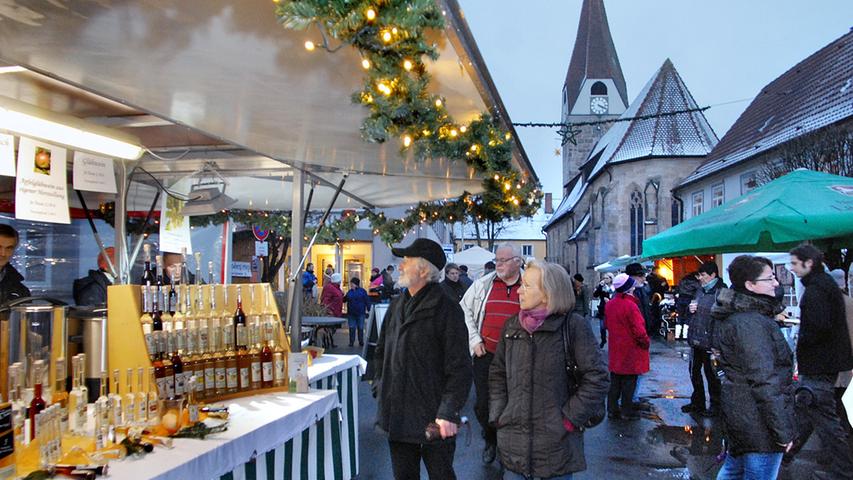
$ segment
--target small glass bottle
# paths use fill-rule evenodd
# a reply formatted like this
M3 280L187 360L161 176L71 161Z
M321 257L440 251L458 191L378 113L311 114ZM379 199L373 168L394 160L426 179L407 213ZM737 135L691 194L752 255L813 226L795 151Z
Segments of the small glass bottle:
M197 378L194 374L188 381L188 387L189 385L187 396L187 405L189 425L193 425L199 422L200 406L196 398L197 384Z
M81 353L76 356L80 359L79 360L80 389L83 396L84 402L89 403L89 393L88 388L86 384L86 353Z
M36 438L36 424L35 419L36 415L42 412L47 406L45 401L42 397L43 385L43 378L44 360L37 360L33 363L34 377L34 395L29 405L28 411L29 415L31 429L30 434L30 441Z
M240 390L239 373L239 367L237 359L237 354L234 349L233 334L233 325L226 325L223 329L223 338L225 342L225 356L224 356L226 367L226 393L235 393Z
M159 425L160 421L161 404L160 400L165 397L162 394L158 392L160 386L155 375L155 367L149 367L149 381L148 385L149 389L148 393L146 421L148 426L154 426Z
M122 397L120 393L120 369L113 369L113 388L109 395L110 411L110 425L116 427L124 425L123 414Z
M137 425L142 426L147 425L148 401L148 396L144 389L144 385L145 371L144 367L139 367L137 370L137 387L135 403L136 409L135 418Z
M254 324L250 326L250 346L248 353L250 360L250 388L253 390L257 390L261 388L263 383L262 376L262 363L261 348L259 347L260 341L258 335L258 325Z
M58 404L58 417L60 424L61 432L68 430L69 420L69 415L68 404L69 396L66 387L67 371L65 358L61 357L55 361L55 386L52 393L51 404Z
M262 388L270 388L274 386L274 353L270 345L272 341L271 335L272 331L268 322L264 322L263 326L262 347L260 354L261 358L262 376Z
M101 449L106 447L109 429L109 417L110 403L107 394L107 390L108 376L106 371L102 371L100 375L100 394L98 398L95 402L95 427L96 449Z
M86 419L86 400L80 387L80 360L79 356L72 357L72 390L69 397L69 414L70 430L75 433L82 433L85 427Z
M123 404L124 410L123 417L124 424L130 426L135 425L137 421L136 416L137 411L136 402L136 395L133 390L133 368L127 368L127 384L126 393L124 397Z

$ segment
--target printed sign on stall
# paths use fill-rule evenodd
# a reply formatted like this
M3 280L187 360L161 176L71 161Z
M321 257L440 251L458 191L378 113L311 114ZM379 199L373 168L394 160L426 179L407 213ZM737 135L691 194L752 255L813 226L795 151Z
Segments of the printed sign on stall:
M252 275L251 262L231 261L231 276L241 278L250 278Z
M264 241L255 241L255 257L265 257L269 255L268 243Z
M172 195L163 195L161 206L159 239L161 251L180 253L182 248L186 248L188 254L192 254L190 223L190 217L180 214L185 202ZM182 179L169 187L169 191L177 195L187 195L190 189L190 180Z
M70 223L66 178L66 149L32 139L21 137L18 155L15 203L15 215L17 219L55 223Z
M13 177L16 175L15 170L14 143L14 138L12 135L0 134L0 175Z
M116 194L116 186L113 162L111 158L104 157L82 152L75 152L73 166L73 188L78 190Z

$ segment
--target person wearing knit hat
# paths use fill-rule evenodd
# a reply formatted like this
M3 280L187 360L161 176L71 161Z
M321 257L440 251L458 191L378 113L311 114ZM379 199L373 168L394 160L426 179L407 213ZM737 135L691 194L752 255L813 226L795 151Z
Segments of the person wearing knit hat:
M637 419L632 399L636 386L638 376L649 371L649 354L650 340L645 329L645 324L636 299L632 294L636 284L635 279L623 272L614 278L613 284L616 294L605 306L605 321L609 336L609 368L611 375L611 384L608 399L608 418L613 419Z

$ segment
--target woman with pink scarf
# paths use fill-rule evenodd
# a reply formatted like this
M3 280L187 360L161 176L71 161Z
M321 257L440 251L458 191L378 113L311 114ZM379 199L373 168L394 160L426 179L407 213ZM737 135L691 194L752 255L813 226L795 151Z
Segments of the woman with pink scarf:
M572 312L574 305L573 287L567 273L560 265L544 262L532 262L524 272L519 295L521 312L506 321L489 373L490 407L490 422L497 428L498 448L501 462L505 468L504 479L536 478L558 480L571 479L573 473L586 469L583 447L583 428L595 417L603 414L603 403L608 389L607 370L589 322ZM577 382L570 382L567 370L567 353L572 357L577 368L573 377Z

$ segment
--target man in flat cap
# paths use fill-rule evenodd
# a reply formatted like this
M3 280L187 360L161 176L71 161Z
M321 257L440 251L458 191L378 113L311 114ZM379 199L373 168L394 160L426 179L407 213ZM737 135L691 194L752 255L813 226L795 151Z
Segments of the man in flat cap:
M378 402L377 427L388 435L394 479L419 478L420 462L424 462L430 479L456 479L453 464L455 439L460 421L460 412L466 400L472 381L471 367L464 316L458 303L446 296L438 282L446 257L440 245L433 241L421 238L416 240L408 247L391 249L394 255L402 258L398 285L407 290L393 300L386 314L376 349L373 390Z

